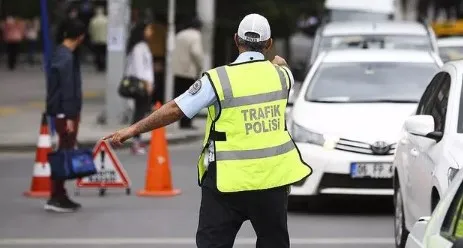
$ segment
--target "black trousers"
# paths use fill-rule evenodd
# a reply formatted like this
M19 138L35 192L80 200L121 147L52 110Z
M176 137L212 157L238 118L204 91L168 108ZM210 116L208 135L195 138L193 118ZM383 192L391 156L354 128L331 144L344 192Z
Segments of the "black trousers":
M150 96L146 96L148 97L138 98L134 99L135 104L134 109L132 123L133 124L143 119L146 115L146 114L150 112L151 108L151 98ZM135 138L139 138L140 136L140 134L136 135L135 134Z
M289 248L290 244L287 223L287 216L288 186L275 188L266 190L229 193L221 193L211 187L203 186L198 228L196 236L197 248L233 248L235 238L243 222L249 219L255 231L257 236L256 248Z
M97 70L100 71L104 71L106 68L106 54L107 48L106 44L93 44L94 62Z
M189 89L191 85L195 82L195 79L192 79L176 76L174 78L174 87L175 97L179 96ZM180 121L180 128L188 128L192 126L192 120L185 116Z
M18 54L19 52L20 44L19 42L17 43L7 43L6 45L6 49L8 60L8 67L10 70L14 70L16 67Z
M164 88L165 82L165 74L164 69L154 70L154 81L155 82L154 93L152 100L153 104L156 104L156 102L161 102L159 103L163 104L172 99L165 99L165 86ZM165 59L162 57L153 57L153 64L159 64L164 68L165 68Z

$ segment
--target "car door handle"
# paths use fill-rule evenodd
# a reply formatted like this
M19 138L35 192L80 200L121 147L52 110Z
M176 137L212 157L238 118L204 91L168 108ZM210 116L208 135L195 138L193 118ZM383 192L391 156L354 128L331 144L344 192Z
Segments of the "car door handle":
M413 148L410 150L410 154L415 157L417 157L419 155L419 151L415 148Z

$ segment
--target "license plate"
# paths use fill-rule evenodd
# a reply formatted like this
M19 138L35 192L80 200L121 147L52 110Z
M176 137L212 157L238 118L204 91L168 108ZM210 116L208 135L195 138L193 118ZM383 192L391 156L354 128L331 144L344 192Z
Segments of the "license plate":
M351 169L350 167L351 177L354 178L392 178L393 174L393 168L392 163L378 162L359 162L357 163L351 163Z

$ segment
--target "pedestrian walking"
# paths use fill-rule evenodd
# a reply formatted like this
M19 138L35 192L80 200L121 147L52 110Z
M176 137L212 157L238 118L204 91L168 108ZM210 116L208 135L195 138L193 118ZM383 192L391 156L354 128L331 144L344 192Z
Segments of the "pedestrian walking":
M16 68L18 53L19 55L20 45L24 38L25 25L19 18L11 16L7 16L6 20L2 24L0 28L4 31L4 40L6 44L6 49L8 60L8 69L13 70Z
M89 34L91 42L93 49L95 66L97 70L101 72L106 69L106 62L107 40L107 29L108 21L107 17L104 12L104 7L97 7L95 16L90 20L89 29Z
M139 23L132 31L128 43L126 51L127 53L127 62L125 74L126 77L133 77L144 82L147 93L146 97L141 97L134 99L134 109L132 123L136 123L145 117L147 113L149 113L151 109L151 98L154 88L154 75L152 62L152 55L147 42L152 35L152 29L147 25L143 23ZM132 146L132 153L136 155L141 155L146 153L146 150L141 140L141 134L136 134Z
M232 64L218 67L208 71L183 94L142 120L103 138L110 141L115 147L137 134L146 132L171 124L185 116L191 118L203 108L208 107L207 127L201 155L197 164L198 170L198 181L202 191L202 195L196 239L197 248L231 248L243 222L249 219L256 233L258 248L286 248L290 246L287 224L287 204L290 185L303 179L311 174L311 168L303 162L298 150L286 129L285 112L289 90L294 80L285 60L277 55L271 62L263 57L272 46L271 29L266 18L257 14L249 14L241 21L234 39L240 54Z
M25 38L26 38L28 54L28 61L30 65L34 65L35 63L35 57L37 49L39 35L40 25L40 21L38 17L34 17L26 22Z
M203 57L202 38L200 30L201 26L199 19L195 18L189 24L187 28L179 32L176 36L175 42L175 47L172 58L172 63L174 78L174 87L175 97L179 96L187 90L195 81L199 77L201 73L203 61ZM189 129L193 128L191 119L185 117L180 120L180 129Z
M55 50L51 60L51 74L47 83L46 111L48 115L54 116L56 129L59 137L58 149L74 149L77 145L76 139L78 132L82 102L82 84L80 66L80 62L78 58L75 54L76 50L84 40L86 31L83 23L77 20L67 22L63 30L63 41ZM69 199L65 188L64 187L65 181L61 180L52 180L51 198L46 202L45 209L58 212L71 212L79 209L81 205Z

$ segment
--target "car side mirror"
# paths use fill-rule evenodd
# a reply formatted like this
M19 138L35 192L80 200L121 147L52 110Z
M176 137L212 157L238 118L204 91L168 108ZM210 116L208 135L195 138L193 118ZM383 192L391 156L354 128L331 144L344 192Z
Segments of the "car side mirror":
M443 132L435 131L434 128L434 120L433 116L429 115L414 115L408 117L405 122L405 130L409 133L415 135L432 139L439 141L441 140L443 136Z

